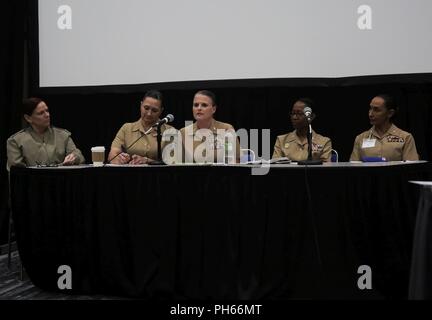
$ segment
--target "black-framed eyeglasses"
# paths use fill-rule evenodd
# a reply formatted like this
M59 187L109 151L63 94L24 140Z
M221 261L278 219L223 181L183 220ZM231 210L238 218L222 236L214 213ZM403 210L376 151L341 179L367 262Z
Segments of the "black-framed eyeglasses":
M291 112L290 115L291 117L296 116L300 117L304 116L304 113L300 112Z

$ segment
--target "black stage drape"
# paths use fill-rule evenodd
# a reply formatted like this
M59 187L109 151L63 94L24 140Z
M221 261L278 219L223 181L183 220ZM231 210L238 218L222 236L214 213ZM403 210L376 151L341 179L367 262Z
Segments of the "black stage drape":
M57 268L62 264L72 267L72 292L120 294L150 298L236 299L323 298L402 298L407 296L411 249L419 189L407 181L431 179L432 166L427 163L405 165L366 167L323 166L306 169L299 166L272 167L268 175L252 176L248 167L198 166L141 167L137 168L109 167L73 169L32 169L14 168L11 174L12 196L18 244L24 265L32 281L43 289L56 290L58 277ZM358 290L358 268L363 264L372 268L372 290ZM315 233L318 245L314 242Z
M373 96L382 92L389 92L396 97L400 109L395 124L414 135L419 154L423 160L431 160L432 114L432 84L382 84L343 87L337 86L303 87L216 88L212 90L217 94L219 107L215 116L218 120L230 123L237 129L271 129L270 154L272 154L276 136L293 130L289 118L289 112L296 98L307 96L315 101L314 111L318 114L313 126L316 131L332 139L333 146L339 153L340 161L348 161L356 135L370 128L368 116L369 103ZM137 93L85 94L44 94L52 112L53 123L58 126L68 128L88 160L90 156L90 147L97 145L105 145L108 149L116 133L123 123L135 121L139 118L139 103L144 91ZM187 89L183 90L165 90L164 113L173 113L175 118L174 126L179 129L183 127L185 121L192 120L192 101L195 90ZM260 155L262 150L258 150Z
M0 79L0 143L1 147L0 156L0 244L7 242L8 208L8 181L6 169L6 140L8 136L19 128L20 124L19 108L22 100L23 84L24 50L26 8L25 1L21 0L15 1L5 1L0 4L2 15L0 22L0 37L1 41L0 52L0 62L1 66Z

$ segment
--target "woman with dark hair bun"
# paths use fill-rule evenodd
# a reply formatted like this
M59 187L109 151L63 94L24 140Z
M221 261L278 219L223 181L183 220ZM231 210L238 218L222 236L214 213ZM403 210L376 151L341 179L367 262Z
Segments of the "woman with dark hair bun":
M150 163L158 159L157 131L156 126L164 109L162 103L163 97L161 92L154 90L149 90L144 96L140 104L140 117L137 121L125 124L120 128L112 142L110 152L108 158L108 163L115 164L122 164L138 165ZM162 135L166 130L174 128L164 122L161 127ZM162 151L168 143L162 140L161 145Z
M419 159L415 143L413 136L409 133L400 129L393 124L393 120L397 112L397 108L393 97L387 94L381 94L376 96L371 100L369 110L369 119L372 126L370 129L362 133L356 137L352 153L350 157L350 161L400 161L409 160L414 161Z
M51 126L49 109L44 101L39 98L34 98L23 99L23 116L28 126L10 137L7 141L7 157L8 155L7 169L9 170L11 166L59 165L71 165L84 163L85 160L81 152L75 145L71 137L71 133L67 130Z

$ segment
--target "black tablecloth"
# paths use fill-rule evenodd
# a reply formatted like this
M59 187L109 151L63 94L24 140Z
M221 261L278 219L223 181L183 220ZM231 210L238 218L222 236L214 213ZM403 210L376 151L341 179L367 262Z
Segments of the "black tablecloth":
M422 186L420 193L421 195L418 208L415 231L411 267L409 293L409 298L417 300L420 299L432 299L432 277L431 273L432 267L432 229L431 218L430 216L432 212L432 188L429 186Z
M88 167L80 169L50 169L12 168L11 173L12 206L18 244L23 263L32 281L42 289L57 290L58 270L59 265L69 265L72 269L72 292L101 293L156 298L229 299L283 298L371 298L407 296L412 241L419 190L407 180L424 180L431 177L432 167L427 163L416 164L374 167L272 167L267 175L253 176L249 167L179 166L155 167ZM369 265L372 269L373 290L360 290L357 285L359 265Z

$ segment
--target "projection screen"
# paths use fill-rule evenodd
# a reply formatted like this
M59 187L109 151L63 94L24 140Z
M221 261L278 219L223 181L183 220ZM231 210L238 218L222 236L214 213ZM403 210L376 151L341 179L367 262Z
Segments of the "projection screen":
M300 78L328 78L432 72L432 42L429 37L432 26L432 0L371 0L365 1L343 0L90 0L38 0L39 51L39 87L95 86L214 80Z

